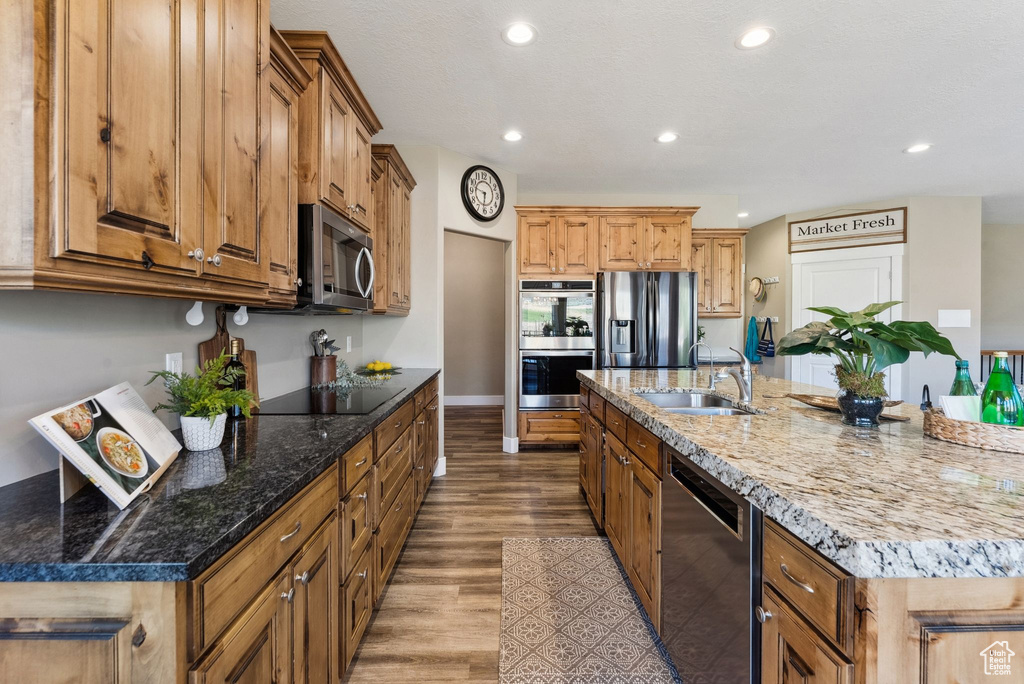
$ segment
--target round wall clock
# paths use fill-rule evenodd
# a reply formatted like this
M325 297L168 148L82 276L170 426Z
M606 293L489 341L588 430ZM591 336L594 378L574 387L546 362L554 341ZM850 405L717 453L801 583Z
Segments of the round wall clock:
M475 219L486 222L495 220L500 214L504 205L504 193L502 184L496 173L490 168L480 165L469 167L463 176L461 186L461 195L465 208Z

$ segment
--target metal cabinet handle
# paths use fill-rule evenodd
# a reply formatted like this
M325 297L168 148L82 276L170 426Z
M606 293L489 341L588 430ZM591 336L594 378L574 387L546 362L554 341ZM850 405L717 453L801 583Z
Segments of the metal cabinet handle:
M289 591L280 595L281 598L286 600L289 604L293 602L294 594L294 588L290 588Z
M198 261L202 261L205 254L202 248L197 248L193 250L190 250L187 254L188 258L194 259Z
M367 458L364 458L355 464L355 467L359 467L367 463Z
M356 499L365 500L367 499L367 493L363 493L356 496Z
M582 454L586 453L585 452L585 449L581 446L579 449L579 453Z
M355 209L355 205L353 204L351 204L346 206L349 211L353 211Z
M762 606L757 606L755 609L755 616L758 621L762 624L766 623L773 618L773 614L769 611L766 611Z
M557 271L556 270L556 269L553 265L551 268L552 273L553 272Z
M222 257L218 254L211 257L207 257L207 263L210 263L217 267L221 266L222 262Z
M402 423L403 422L399 421L395 424L394 428L396 428L396 429L401 427Z
M651 267L651 262L649 261L647 262L646 263L646 267L649 268Z
M418 466L417 465L416 470L424 470L424 466Z
M301 584L305 586L308 585L309 579L309 575L308 571L304 571L301 575L296 575L295 578L296 581L301 582Z
M429 410L436 411L438 407L438 405L436 404L434 404L427 408L429 408Z
M363 571L359 573L358 572L356 576L364 580L367 576L367 571Z
M637 446L643 449L647 449L647 445L643 443L638 439L635 442Z
M563 417L562 414L554 414L553 418L561 418Z
M294 280L294 284L298 287L302 287L303 283L303 282L302 278L297 278Z
M643 268L643 264L642 262L638 262L638 268Z
M395 509L396 511L401 510L402 506L402 504L403 503L399 502Z
M293 537L298 534L301 529L301 521L297 521L293 531L285 535L280 538L280 542L285 542Z
M797 579L790 573L786 563L780 564L780 569L784 576L791 582L805 591L811 594L816 593L813 587Z
M559 270L559 272L564 272L565 270L565 268L564 267L560 267Z
M421 420L416 422L417 425L424 425L426 424L426 420Z

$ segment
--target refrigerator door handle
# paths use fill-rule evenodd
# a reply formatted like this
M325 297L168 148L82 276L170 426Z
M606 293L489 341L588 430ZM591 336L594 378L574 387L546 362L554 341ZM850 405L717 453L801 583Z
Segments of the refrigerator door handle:
M649 366L656 367L663 364L663 360L658 357L658 324L660 316L658 282L654 273L645 274L648 297L647 315L648 323L648 331Z

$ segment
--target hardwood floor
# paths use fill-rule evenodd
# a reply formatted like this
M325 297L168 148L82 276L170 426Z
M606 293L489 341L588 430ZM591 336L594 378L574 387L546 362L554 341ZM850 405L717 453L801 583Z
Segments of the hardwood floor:
M390 583L347 676L347 682L380 684L394 682L497 682L501 596L501 544L503 537L590 536L598 534L578 487L578 457L576 449L533 451L505 455L501 450L501 409L450 409L445 409L445 450L448 474L433 481Z

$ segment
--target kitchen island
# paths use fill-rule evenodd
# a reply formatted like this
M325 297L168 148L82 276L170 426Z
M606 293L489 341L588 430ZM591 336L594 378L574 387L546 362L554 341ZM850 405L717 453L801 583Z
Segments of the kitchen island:
M673 450L762 511L764 516L763 682L790 681L795 672L818 672L794 681L933 682L985 680L982 652L993 642L1007 641L1010 649L1024 648L1024 459L1016 455L972 449L925 437L918 406L905 404L886 410L910 419L905 422L884 422L878 430L844 427L838 414L811 408L783 396L788 393L829 394L829 390L755 375L752 400L734 403L752 415L679 415L643 399L646 392L709 391L707 373L673 370L580 372L583 393L597 406L662 443L660 467ZM735 399L738 390L732 379L720 380L714 394ZM778 573L780 555L789 565ZM805 575L791 581L798 568Z

